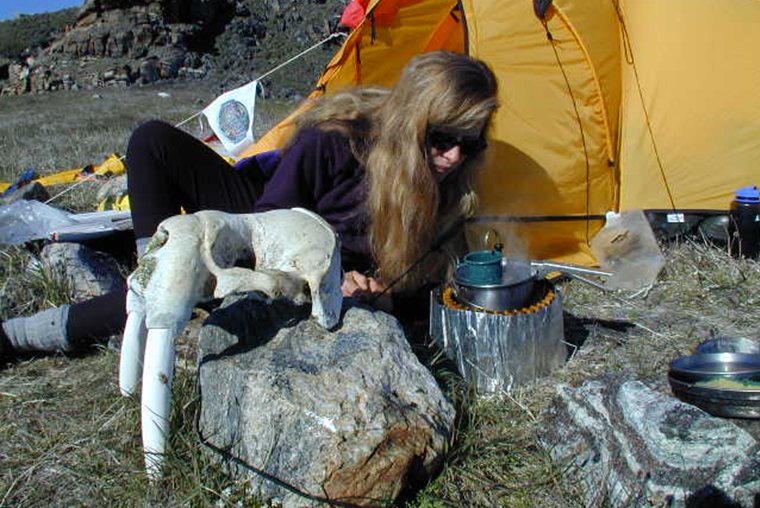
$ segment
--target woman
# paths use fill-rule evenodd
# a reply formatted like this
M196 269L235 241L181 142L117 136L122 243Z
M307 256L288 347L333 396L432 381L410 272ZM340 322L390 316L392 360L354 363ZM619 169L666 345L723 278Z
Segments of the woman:
M428 256L418 263L440 236L475 210L472 175L481 161L487 128L497 107L495 75L484 63L461 54L439 51L417 56L408 63L393 89L357 88L321 98L298 121L297 128L272 176L266 178L254 158L245 160L232 169L221 157L192 137L162 122L150 122L136 129L128 146L129 189L138 254L142 252L161 220L179 213L181 208L190 213L208 208L238 214L299 206L310 209L324 217L340 236L345 274L343 296L363 299L388 312L408 307L402 299L441 277L443 262L439 256ZM75 305L46 310L30 317L11 319L1 326L0 349L67 351L121 330L125 322L125 293L116 292Z

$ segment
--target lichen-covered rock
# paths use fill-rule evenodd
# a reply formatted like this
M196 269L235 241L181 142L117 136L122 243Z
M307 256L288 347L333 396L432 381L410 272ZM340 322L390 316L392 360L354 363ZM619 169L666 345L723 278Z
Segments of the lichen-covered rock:
M653 390L644 382L621 375L607 375L588 380L579 386L559 385L555 399L546 414L540 439L555 460L571 464L585 484L588 506L615 506L638 507L661 506L709 506L697 503L719 495L750 507L754 496L760 492L760 449L754 438L729 420L713 417L696 407L682 402L664 393Z
M201 403L200 431L208 441L244 463L313 496L363 505L394 498L407 483L428 477L436 471L453 428L455 412L438 387L432 375L418 362L396 320L387 314L356 307L347 308L337 330L327 331L308 318L309 309L278 301L269 304L249 298L235 301L212 313L201 332L200 377ZM233 474L248 479L261 498L278 500L286 508L317 506L318 502L303 498L231 460L226 463Z

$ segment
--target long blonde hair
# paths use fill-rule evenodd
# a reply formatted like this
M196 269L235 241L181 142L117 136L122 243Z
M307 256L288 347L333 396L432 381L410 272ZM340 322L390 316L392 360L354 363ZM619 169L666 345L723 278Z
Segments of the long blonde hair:
M318 99L310 110L298 119L299 127L317 125L324 129L339 129L348 136L353 154L366 167L370 243L378 268L377 275L386 283L392 283L430 249L438 236L445 232L461 218L472 216L477 203L473 188L474 171L482 164L482 154L466 158L461 167L439 184L433 177L427 143L427 133L430 126L472 129L485 125L485 131L498 104L496 97L497 85L495 75L485 63L465 55L444 51L436 51L415 56L406 66L393 89L373 88L352 88ZM399 281L393 290L412 289L427 281L438 261L434 257Z

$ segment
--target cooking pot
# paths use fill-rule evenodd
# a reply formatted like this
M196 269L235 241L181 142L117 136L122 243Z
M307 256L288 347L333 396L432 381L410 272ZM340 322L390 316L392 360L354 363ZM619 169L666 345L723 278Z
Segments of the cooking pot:
M606 289L603 285L579 276L578 273L605 276L611 276L610 272L577 266L564 263L524 260L506 257L502 257L501 262L502 274L498 283L481 283L478 274L474 273L471 264L461 262L455 269L452 284L457 300L465 304L478 309L498 311L512 311L522 309L530 305L536 280L543 277L549 272L557 271L598 288Z
M502 311L509 311L521 309L528 305L532 295L537 272L531 265L530 261L525 261L502 257L501 262L502 271L499 283L480 283L471 266L466 263L459 264L455 270L453 281L453 286L457 299L463 303L479 309Z

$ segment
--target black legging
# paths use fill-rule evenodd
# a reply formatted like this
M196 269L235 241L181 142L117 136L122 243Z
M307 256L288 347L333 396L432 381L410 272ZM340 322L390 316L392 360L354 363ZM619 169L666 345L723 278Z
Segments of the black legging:
M238 171L202 142L169 124L159 121L150 121L137 128L131 136L127 150L128 187L135 239L151 237L161 221L180 212L181 208L190 213L202 210L215 210L233 213L251 213L257 196L261 193L262 177L255 164L249 164ZM126 323L126 290L114 292L71 306L67 328L68 338L76 343L86 343L121 331Z

